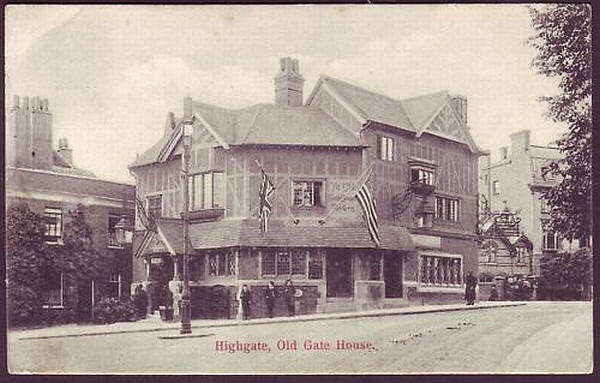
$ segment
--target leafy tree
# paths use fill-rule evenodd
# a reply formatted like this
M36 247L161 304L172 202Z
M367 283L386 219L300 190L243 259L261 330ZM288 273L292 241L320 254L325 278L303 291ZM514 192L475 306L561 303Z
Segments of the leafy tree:
M558 77L561 94L542 98L548 105L548 113L554 121L566 124L568 130L556 143L564 155L563 159L552 163L547 170L562 179L560 184L546 192L544 196L551 208L550 225L553 230L560 233L568 240L579 239L586 245L591 231L591 137L592 129L591 106L592 85L591 46L591 7L587 4L564 4L537 5L530 7L531 20L535 33L527 42L539 51L532 63L539 73L549 77Z
M589 249L581 249L575 252L561 252L551 259L541 265L540 289L542 294L555 299L575 298L579 299L584 298L586 291L592 284L592 256Z
M36 320L40 315L42 303L42 298L40 294L44 267L47 262L48 248L44 241L45 225L44 217L31 211L25 203L17 203L8 207L6 221L6 239L7 263L6 267L8 315L10 324L25 324Z

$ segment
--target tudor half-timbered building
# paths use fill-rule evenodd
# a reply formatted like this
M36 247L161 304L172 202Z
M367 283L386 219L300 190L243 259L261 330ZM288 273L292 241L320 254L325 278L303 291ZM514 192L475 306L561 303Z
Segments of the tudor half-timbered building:
M129 165L136 178L137 191L147 213L156 218L156 229L150 236L138 219L134 241L134 282L142 282L150 293L153 308L164 302L167 286L177 302L181 277L183 182L189 182L192 317L234 317L237 310L236 292L243 283L249 285L253 295L254 316L266 316L263 290L271 279L280 289L285 279L292 279L297 289L296 313L307 313L390 307L427 302L448 302L462 299L464 277L468 271L477 272L477 250L474 242L477 222L477 161L479 153L466 124L466 99L443 92L404 100L395 100L322 75L304 103L302 78L297 61L284 57L275 79L275 103L254 105L243 109L228 109L184 98L183 117L168 113L163 138ZM369 169L367 184L376 201L380 238L379 246L372 239L354 193L358 181ZM260 163L275 187L267 232L259 231L259 189L262 177ZM182 181L182 120L194 118L189 177ZM276 310L284 310L284 302L277 302Z

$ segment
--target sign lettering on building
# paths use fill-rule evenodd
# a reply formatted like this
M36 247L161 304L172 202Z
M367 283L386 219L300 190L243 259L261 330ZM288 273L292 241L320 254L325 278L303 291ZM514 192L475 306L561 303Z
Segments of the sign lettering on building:
M356 180L352 178L347 179L329 179L327 185L327 204L329 208L333 208L342 198L346 197L344 201L337 207L335 212L333 212L332 217L347 219L353 219L360 218L360 209L357 200L350 192L354 186Z

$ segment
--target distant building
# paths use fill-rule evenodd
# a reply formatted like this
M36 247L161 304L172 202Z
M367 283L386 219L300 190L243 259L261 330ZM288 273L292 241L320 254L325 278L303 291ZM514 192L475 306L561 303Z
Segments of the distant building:
M477 220L477 161L480 153L467 128L467 99L441 92L399 101L327 76L321 77L304 103L303 80L297 60L283 58L275 77L275 104L260 104L241 109L228 109L184 98L182 118L168 114L163 138L129 165L136 178L138 195L158 221L158 231L149 237L138 219L134 241L134 279L147 285L155 309L167 285L176 286L181 282L182 229L180 215L182 208L181 168L182 164L181 119L195 117L191 154L190 203L192 317L236 316L237 307L236 294L241 284L248 284L253 292L254 316L265 316L264 290L271 279L279 286L289 277L303 293L296 301L298 313L330 312L462 300L464 291L463 277L470 271L477 273L477 249L475 244ZM368 184L376 200L381 242L379 248L370 236L357 201L349 192L371 163L374 170ZM267 233L259 232L258 208L261 173L256 161L260 162L276 187ZM275 310L285 310L283 303Z
M124 217L133 221L134 209L134 186L127 184L98 179L92 172L76 167L73 161L72 151L66 138L59 139L58 150L53 149L52 115L47 99L32 98L15 96L7 115L6 148L6 191L7 205L18 202L25 202L31 210L47 218L46 235L48 244L61 247L64 223L68 218L68 211L82 204L87 208L87 223L91 226L93 242L97 250L104 254L116 254L117 263L112 273L96 284L108 284L107 294L117 296L128 293L131 277L131 246L124 246L115 239L115 225ZM79 320L90 319L92 300L100 298L98 289L92 299L92 280L81 281L75 286L68 285L62 273L45 276L44 309L55 311L57 317L66 308L76 308Z
M490 160L490 154L481 158L480 163L479 188L482 211L487 209L489 213L497 215L508 207L520 220L520 232L513 238L525 237L531 244L530 260L521 260L522 264L528 267L512 269L522 272L529 268L527 272L539 276L540 270L540 263L543 257L554 255L559 249L573 245L563 241L557 233L550 231L547 227L549 220L549 211L546 201L542 198L543 192L558 184L559 180L545 172L550 162L560 159L562 155L556 147L532 145L530 141L530 130L524 130L515 133L510 136L511 141L510 152L508 147L500 147L500 159L492 164ZM480 260L480 270L491 270L500 265L505 272L509 264L515 266L519 263L517 259L520 255L512 250L511 258L493 257L487 258L488 251L482 249Z

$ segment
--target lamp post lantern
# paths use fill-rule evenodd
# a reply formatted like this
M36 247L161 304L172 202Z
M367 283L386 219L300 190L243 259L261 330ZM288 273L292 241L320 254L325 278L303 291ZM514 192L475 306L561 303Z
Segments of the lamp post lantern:
M182 162L182 180L183 202L183 211L182 215L183 223L183 289L181 299L181 308L180 312L181 322L180 334L191 334L191 307L189 281L189 232L188 228L189 196L188 178L191 140L193 129L193 118L188 120L183 120L183 144L184 150Z

